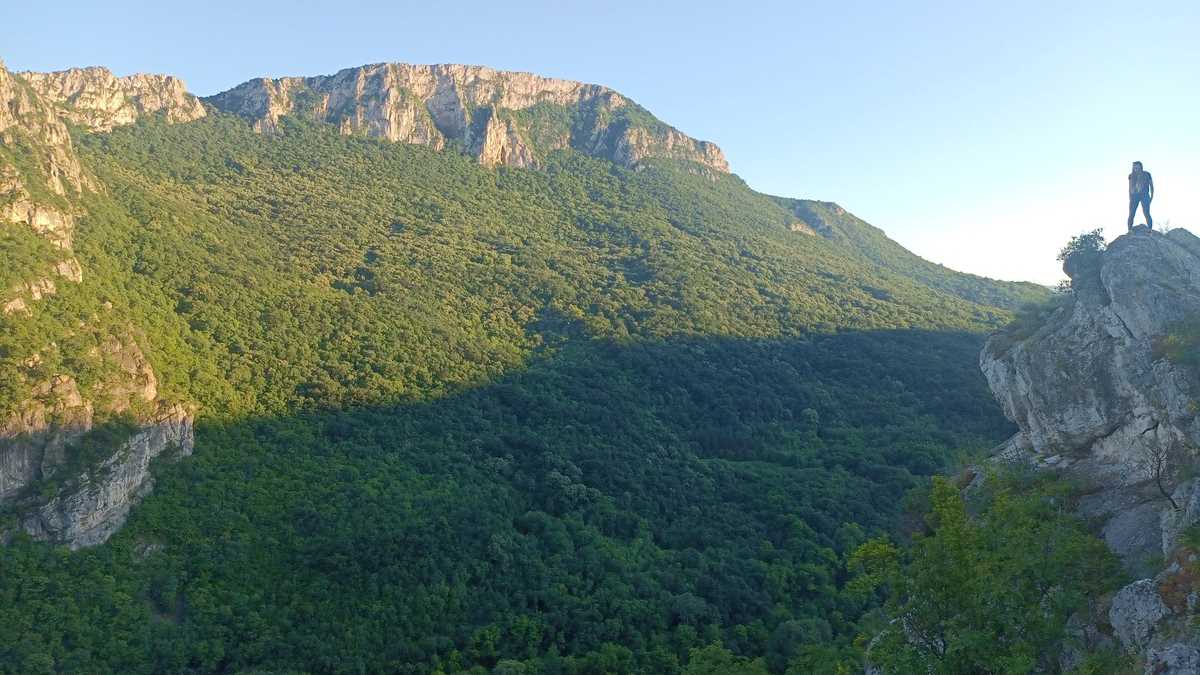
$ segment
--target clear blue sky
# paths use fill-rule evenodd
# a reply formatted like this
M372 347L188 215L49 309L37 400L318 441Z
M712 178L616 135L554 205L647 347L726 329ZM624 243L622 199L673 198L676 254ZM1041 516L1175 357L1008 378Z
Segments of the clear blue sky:
M715 141L725 150L735 172L763 192L836 201L931 260L985 275L1052 282L1060 276L1053 255L1070 234L1102 225L1114 236L1124 230L1128 163L1139 158L1154 175L1161 194L1154 204L1155 219L1200 230L1200 2L844 2L746 2L704 5L697 2L315 2L270 0L172 3L116 1L103 2L5 3L0 7L0 55L14 71L103 64L118 73L161 72L179 75L200 95L215 93L255 76L312 75L377 61L475 63L611 85L692 136Z

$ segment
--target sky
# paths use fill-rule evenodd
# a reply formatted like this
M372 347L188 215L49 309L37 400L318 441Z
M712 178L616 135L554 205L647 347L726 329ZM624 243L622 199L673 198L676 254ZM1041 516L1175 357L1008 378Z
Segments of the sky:
M154 71L178 75L199 95L217 93L253 77L330 74L342 68L375 62L468 63L604 84L627 95L684 133L720 144L736 173L763 193L836 201L918 254L956 269L997 278L1054 283L1063 276L1054 256L1070 236L1102 226L1110 238L1125 232L1129 164L1141 159L1160 190L1151 207L1156 223L1200 230L1200 1L978 2L624 2L519 1L395 2L272 0L195 3L61 0L53 3L0 2L0 56L11 70L52 70L85 65L105 65L119 75Z

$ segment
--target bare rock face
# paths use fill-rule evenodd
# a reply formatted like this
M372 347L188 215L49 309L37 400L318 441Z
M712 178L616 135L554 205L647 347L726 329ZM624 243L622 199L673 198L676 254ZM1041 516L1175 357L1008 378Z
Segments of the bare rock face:
M631 167L651 157L694 161L718 172L729 172L728 164L716 144L695 140L656 120L620 94L602 86L463 65L376 64L343 70L331 76L253 80L205 100L220 110L248 118L260 132L277 132L281 116L291 115L336 125L343 134L359 133L392 141L425 145L440 150L453 143L485 165L536 166L544 152L569 147ZM562 113L541 124L533 119L512 114L540 107Z
M83 399L75 379L67 375L57 375L34 386L32 396L26 400L0 424L0 500L16 497L28 486L41 477L52 474L56 465L63 463L67 443L93 428L94 408L91 402Z
M1170 614L1170 610L1160 596L1152 579L1144 579L1133 583L1120 590L1113 598L1109 614L1110 622L1123 646L1130 651L1137 651L1146 647L1160 621Z
M150 472L151 461L168 450L174 449L178 457L190 455L194 444L192 413L182 405L161 406L152 418L147 420L117 451L97 466L70 478L66 487L50 498L25 511L19 527L37 539L65 544L74 549L103 543L124 524L132 507L153 489L153 478Z
M1041 462L1057 456L1059 466L1091 481L1109 486L1138 484L1151 478L1155 456L1174 465L1189 461L1194 448L1200 447L1200 379L1195 368L1175 362L1162 351L1165 341L1200 318L1200 240L1183 229L1164 234L1145 230L1118 238L1089 270L1074 270L1075 297L1027 336L1004 331L990 337L981 355L981 368L1007 416L1019 425L1020 433L1010 444L1015 451L1028 451Z
M715 144L705 141L697 141L671 128L660 133L644 128L635 128L629 129L619 137L613 156L614 161L625 166L636 166L645 158L662 157L689 160L723 172L728 172L728 165L721 150Z
M10 73L0 63L0 148L26 158L33 170L23 172L0 156L0 221L25 223L64 249L70 248L73 220L67 198L94 184L82 168L75 154L68 130L58 116L55 107L36 95L24 80Z
M1194 551L1185 548L1179 550L1170 558L1166 567L1153 577L1134 581L1118 591L1112 597L1107 614L1110 630L1125 651L1139 656L1144 663L1148 674L1175 673L1196 673L1200 662L1200 638L1193 629L1200 603L1200 593L1195 588L1200 560Z
M1200 641L1191 629L1200 605L1200 556L1185 531L1200 521L1200 479L1186 479L1200 449L1200 239L1181 229L1164 234L1141 228L1112 242L1106 250L1069 257L1064 269L1072 279L1072 293L1036 325L1020 322L989 337L980 357L981 368L1006 415L1018 425L1020 431L998 449L997 460L1020 461L1063 475L1081 488L1074 509L1097 530L1136 581L1115 593L1105 620L1125 651L1137 655L1149 673L1198 672Z
M1182 643L1177 643L1150 650L1147 657L1146 675L1194 675L1200 672L1200 650L1194 646Z
M500 165L519 167L534 167L537 163L533 152L521 135L519 130L512 120L502 119L493 114L487 117L484 131L474 151L480 163L484 166L492 167Z
M193 445L193 412L186 406L161 401L158 397L156 376L133 338L108 336L91 355L106 375L91 388L83 392L73 376L58 374L34 385L32 395L0 422L0 504L8 503L20 516L19 527L36 538L78 547L100 543L118 529L134 504L151 489L150 461L173 447L179 456L190 455ZM129 431L101 460L88 462L75 447L88 433L104 425L96 420L120 420ZM41 489L50 483L55 487L46 494ZM33 360L29 370L37 370L38 362Z
M44 99L58 105L60 114L73 122L93 131L109 131L116 127L132 124L145 115L162 114L170 122L185 122L205 117L206 111L199 99L188 93L182 80L168 75L137 74L118 78L104 67L90 67L47 73L24 72L19 75Z

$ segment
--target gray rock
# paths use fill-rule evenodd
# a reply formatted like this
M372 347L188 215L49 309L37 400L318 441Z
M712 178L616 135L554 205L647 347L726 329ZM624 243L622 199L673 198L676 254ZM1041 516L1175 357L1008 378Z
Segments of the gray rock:
M1116 592L1105 614L1124 650L1141 656L1153 673L1200 673L1200 656L1193 645L1179 642L1176 636L1188 634L1200 596L1190 586L1188 560L1174 557L1181 532L1200 521L1200 479L1175 483L1196 460L1194 448L1200 448L1200 374L1194 366L1170 360L1166 339L1200 320L1200 239L1181 229L1165 234L1142 229L1116 239L1103 254L1069 259L1065 269L1072 279L1073 293L1045 316L1040 325L1019 325L989 336L979 363L1006 415L1017 424L1020 432L996 450L994 462L1017 462L1063 476L1079 489L1076 513L1088 521L1134 575L1146 577ZM1059 664L1066 669L1091 650L1085 625L1070 626ZM1159 571L1149 564L1161 555L1170 559L1167 569ZM1169 607L1158 588L1173 601Z
M1200 394L1200 380L1193 370L1168 361L1157 352L1156 345L1174 326L1200 315L1200 241L1184 230L1173 230L1169 235L1147 232L1119 237L1103 254L1092 282L1082 283L1076 293L1041 326L1027 334L1004 331L990 337L981 355L981 367L1007 416L1018 424L1024 441L1041 457L1060 455L1077 459L1071 472L1099 485L1136 484L1152 477L1145 458L1161 452L1169 472L1190 457L1192 447L1200 447L1200 424L1194 403ZM1073 270L1079 278L1086 272Z
M67 359L54 358L63 334L45 336L46 343L18 356L18 365L0 375L18 387L23 396L0 412L0 505L17 516L17 526L35 537L77 548L103 542L124 522L131 508L151 489L150 462L171 447L184 456L192 451L192 411L187 405L159 400L156 375L134 337L138 333L132 326L114 330L111 322L84 320L70 327L72 335L87 333L96 347ZM35 275L0 291L0 321L23 321L34 303L60 291L65 283L81 283L85 270L71 254L75 216L82 211L76 197L101 186L81 166L64 120L101 132L148 114L159 114L172 123L192 120L207 114L203 105L176 78L148 75L117 78L102 68L75 69L56 73L10 73L0 63L0 147L19 140L35 149L20 165L0 156L0 220L24 225L62 251ZM118 416L133 420L135 432L94 466L80 467L69 458L71 445L100 421ZM95 308L97 317L113 310L111 303ZM81 377L86 372L103 372L104 377ZM0 541L6 541L14 532L0 532Z
M91 391L82 392L72 376L58 375L33 387L34 397L20 404L16 413L0 423L0 503L10 502L20 517L20 528L35 538L64 544L77 548L103 542L124 523L130 509L153 487L149 463L169 448L176 448L180 457L191 453L193 446L193 415L189 407L158 401L156 379L146 359L132 339L124 341L109 335L95 351L94 358L117 366L118 374L96 384ZM69 445L94 427L94 399L102 400L101 409L108 414L127 412L133 407L150 408L153 412L137 416L138 430L106 459L76 475L67 475ZM54 496L28 495L30 486L53 479L60 487Z
M169 122L185 122L205 117L206 111L199 99L187 92L183 81L170 75L136 74L119 78L104 67L88 67L48 73L24 72L19 74L40 97L58 105L61 114L74 123L95 131L109 131L118 126L128 125L147 115L159 113Z
M696 140L666 125L609 125L616 111L635 109L635 104L613 90L601 86L475 66L447 64L427 65L384 63L346 69L329 76L253 80L204 100L218 109L248 118L259 132L276 133L283 115L296 115L335 125L342 134L362 134L397 142L425 145L437 150L456 145L487 166L537 166L539 159L535 146L546 151L568 147L633 168L649 157L691 160L715 172L728 173L728 164L719 147L709 142ZM561 107L574 122L533 125L519 114L537 105Z
M191 455L194 443L192 416L183 406L172 406L163 411L154 422L144 427L92 472L75 477L69 486L43 504L26 512L21 521L21 528L36 539L67 544L72 550L104 542L123 525L132 507L152 490L151 461L172 447L182 456Z
M1162 534L1161 549L1164 555L1168 555L1174 548L1180 535L1188 528L1200 521L1200 479L1193 479L1182 484L1173 492L1172 496L1179 508L1163 509L1161 516L1161 528Z
M1101 530L1101 537L1112 551L1121 561L1124 568L1132 574L1147 576L1151 575L1156 571L1148 565L1158 558L1163 540L1160 525L1164 510L1160 503L1148 502L1135 505L1119 512L1105 523Z
M1195 675L1200 674L1200 651L1193 645L1182 643L1175 643L1165 646L1152 649L1147 653L1145 675Z
M1127 651L1136 652L1145 648L1149 643L1158 624L1171 613L1159 594L1152 579L1144 579L1132 583L1118 591L1113 598L1109 612L1109 620L1117 637Z

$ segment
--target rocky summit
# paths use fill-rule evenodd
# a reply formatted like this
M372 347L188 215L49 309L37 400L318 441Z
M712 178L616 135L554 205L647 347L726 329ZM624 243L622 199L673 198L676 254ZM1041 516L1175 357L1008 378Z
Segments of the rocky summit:
M198 119L206 114L205 108L196 97L187 92L182 80L169 75L140 74L118 77L104 67L88 67L48 73L24 72L19 75L43 99L58 106L60 114L74 123L93 131L109 131L116 127L131 124L141 117L151 114L162 114L169 122L184 122Z
M1043 319L1022 321L990 337L981 354L981 367L1005 413L1020 429L998 452L1000 461L1028 463L1061 476L1077 487L1074 510L1090 522L1137 580L1110 597L1094 599L1092 612L1072 620L1075 643L1064 652L1064 666L1080 664L1083 654L1102 648L1112 635L1123 649L1141 656L1149 673L1195 673L1200 662L1200 643L1190 628L1200 607L1192 574L1200 552L1179 535L1200 520L1200 480L1189 476L1200 445L1200 366L1195 359L1200 323L1200 239L1181 228L1162 234L1142 228L1115 240L1105 250L1080 252L1065 259L1072 288Z
M345 69L331 76L255 79L204 100L219 110L249 118L260 132L276 131L281 116L293 115L335 125L344 134L360 133L390 141L425 145L440 151L450 145L478 159L484 166L536 167L550 151L570 147L632 168L647 158L690 160L722 174L730 170L723 154L714 143L696 140L661 122L627 98L606 87L484 67L452 64L426 65L387 63Z
M1067 266L1075 290L1073 301L1062 306L1029 335L1006 331L991 337L981 355L981 367L1007 414L1021 429L1009 443L1013 451L1027 450L1052 463L1080 464L1104 479L1130 484L1145 479L1138 469L1147 455L1161 453L1181 457L1187 448L1200 446L1200 420L1195 402L1200 390L1195 371L1164 357L1172 331L1184 330L1200 316L1200 239L1180 228L1165 234L1146 231L1117 238L1094 264Z

